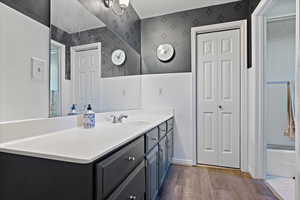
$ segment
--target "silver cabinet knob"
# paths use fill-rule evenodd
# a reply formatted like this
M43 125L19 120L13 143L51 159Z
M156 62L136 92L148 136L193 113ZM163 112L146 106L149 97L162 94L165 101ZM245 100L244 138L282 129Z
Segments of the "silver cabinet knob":
M133 156L129 156L128 159L130 161L135 161L136 158Z
M133 195L132 195L128 197L130 198L128 199L132 200L135 200L137 197Z
M223 109L222 105L217 106L220 108L218 109Z

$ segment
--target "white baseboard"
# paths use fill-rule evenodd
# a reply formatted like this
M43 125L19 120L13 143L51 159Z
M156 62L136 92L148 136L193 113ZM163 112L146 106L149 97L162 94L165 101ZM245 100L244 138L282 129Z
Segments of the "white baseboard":
M192 160L188 160L180 159L173 158L172 161L173 164L183 165L192 166L194 165Z

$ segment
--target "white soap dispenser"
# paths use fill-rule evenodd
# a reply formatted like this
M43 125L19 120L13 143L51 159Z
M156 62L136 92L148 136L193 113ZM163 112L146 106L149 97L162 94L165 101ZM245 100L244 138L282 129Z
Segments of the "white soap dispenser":
M89 104L87 108L87 110L83 115L83 127L87 129L94 128L95 126L96 121L95 120L95 114L92 110L91 104Z

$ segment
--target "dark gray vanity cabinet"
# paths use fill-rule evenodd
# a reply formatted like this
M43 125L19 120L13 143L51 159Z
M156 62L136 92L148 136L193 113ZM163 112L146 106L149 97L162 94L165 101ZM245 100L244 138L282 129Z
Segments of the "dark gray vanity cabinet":
M118 148L108 153L97 160L87 164L74 163L48 159L38 158L0 152L0 200L87 200L156 200L169 168L173 155L173 119L167 121Z
M147 165L147 170L146 174L147 178L146 187L147 187L147 191L146 195L147 195L146 199L149 200L155 200L157 196L159 188L159 179L158 181L159 173L159 156L158 145L147 155L146 159Z
M174 120L173 118L159 125L157 129L154 129L145 135L146 149L147 151L147 147L150 146L152 147L152 150L146 152L146 161L147 165L146 170L146 181L147 185L146 190L146 200L156 200L158 196L160 190L163 184L165 179L173 157L174 148L173 129ZM149 135L155 135L155 139L157 134L158 129L158 139L157 143L150 140L154 137L149 137ZM155 134L153 130L156 130ZM151 145L146 145L150 143ZM154 149L153 147L154 144Z

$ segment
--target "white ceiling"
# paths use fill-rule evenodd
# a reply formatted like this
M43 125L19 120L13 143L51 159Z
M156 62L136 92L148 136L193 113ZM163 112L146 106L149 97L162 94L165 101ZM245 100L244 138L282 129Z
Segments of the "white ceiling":
M105 27L105 24L100 20L92 14L85 8L80 4L78 0L52 0L51 3L52 4L51 23L61 29L69 33L73 33L100 27Z
M157 16L168 14L181 11L199 8L204 7L221 4L237 1L240 1L238 0L131 0L132 5L135 9L140 17L141 19Z
M275 17L287 15L294 14L296 14L296 0L283 0L285 1L279 0L273 0L272 3L271 8L269 8L266 15L269 17Z

